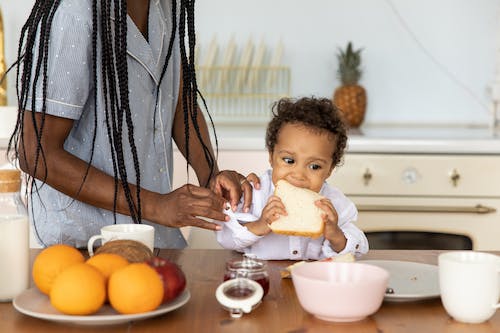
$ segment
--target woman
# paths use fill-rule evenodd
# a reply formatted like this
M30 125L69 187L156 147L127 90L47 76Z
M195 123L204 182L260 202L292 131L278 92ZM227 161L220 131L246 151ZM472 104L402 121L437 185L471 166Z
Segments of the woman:
M157 0L36 0L28 19L22 30L17 62L18 110L18 123L9 144L10 157L18 160L22 169L31 179L30 213L39 241L44 245L63 243L85 248L87 240L104 225L115 223L150 223L156 227L155 247L183 248L186 243L178 228L187 225L215 230L219 227L205 219L228 220L222 212L226 199L235 207L243 191L247 207L251 201L251 187L243 176L233 171L219 172L204 118L198 107L196 78L194 68L194 1ZM172 191L172 138L194 170L202 187L186 185ZM189 41L188 53L184 44L186 33Z

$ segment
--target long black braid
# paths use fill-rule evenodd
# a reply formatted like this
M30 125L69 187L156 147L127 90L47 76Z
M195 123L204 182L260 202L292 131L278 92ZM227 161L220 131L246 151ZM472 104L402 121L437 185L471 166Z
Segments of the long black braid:
M134 125L132 120L129 101L127 54L127 7L126 0L92 0L92 67L94 84L97 88L97 71L101 70L103 91L104 115L110 146L115 183L114 212L116 212L116 200L119 188L122 188L129 207L130 215L135 223L141 223L140 176L140 166L134 138ZM41 123L37 124L34 111L32 116L37 142L34 170L29 170L30 175L36 174L39 158L46 167L46 159L41 142L46 112L47 86L47 66L50 36L53 17L62 0L36 0L31 12L22 29L16 61L9 70L17 65L16 84L19 111L15 128L9 141L8 154L11 160L19 159L19 151L25 152L23 138L24 129L23 125L24 113L31 98L31 110L36 110L36 98L38 90L38 80L42 74L42 89ZM199 91L197 86L194 64L195 35L194 28L194 0L181 0L179 13L176 0L172 0L172 28L167 55L157 89L157 94L170 60L177 28L177 15L179 14L179 38L181 49L181 60L184 84L182 98L186 139L186 153L189 164L189 119L191 119L197 134L197 138L203 147L205 158L213 175L216 164L208 146L203 140L197 123L198 111L197 95ZM122 140L125 126L135 169L136 181L136 203L132 195L125 166L123 144ZM80 192L88 174L94 154L98 122L97 115L97 89L94 89L94 128L91 151L86 171L77 196ZM189 58L187 56L184 42L186 25L188 26ZM101 68L98 68L98 42L102 50ZM37 46L38 37L38 56L34 64L33 48ZM32 192L37 183L28 179ZM112 9L115 18L114 22L110 19ZM47 179L47 167L42 182ZM213 128L213 120L208 113L211 122ZM98 29L101 33L99 41Z
M197 99L198 93L201 97L205 107L207 109L206 103L198 88L196 79L195 66L195 44L196 44L194 23L195 1L193 0L181 1L181 8L179 30L180 40L181 60L183 72L183 83L184 87L182 97L184 118L186 153L188 164L190 164L189 153L189 118L190 118L196 131L198 141L201 145L203 149L205 159L210 169L210 176L212 176L215 170L216 161L216 157L212 156L209 148L203 141L198 124L198 111L199 109ZM189 58L186 53L185 40L185 25L187 25L188 30ZM207 111L212 127L213 127L213 120ZM217 138L214 131L216 143L216 148L218 152ZM209 178L204 186L208 186Z

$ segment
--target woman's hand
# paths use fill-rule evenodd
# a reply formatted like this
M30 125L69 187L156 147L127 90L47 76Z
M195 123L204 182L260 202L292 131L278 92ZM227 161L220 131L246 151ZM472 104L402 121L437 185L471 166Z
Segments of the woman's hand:
M251 173L246 177L232 170L223 170L216 175L210 182L210 187L216 194L220 195L229 202L233 211L235 211L242 195L244 200L243 205L243 211L247 213L252 202L252 182L256 189L260 189L260 179L255 173Z
M324 237L329 241L331 246L334 251L339 252L343 250L346 246L347 240L343 232L338 225L338 215L332 203L329 199L324 198L315 202L316 206L323 210L326 213L322 216L325 224L324 233Z
M287 215L286 209L282 202L280 198L276 196L271 196L268 201L261 214L260 219L254 222L246 223L245 225L248 229L250 231L256 235L261 236L268 234L272 231L269 226L281 216Z
M193 226L206 229L215 230L221 230L220 226L214 223L208 221L205 219L211 219L219 221L228 221L230 217L223 213L225 201L222 197L216 194L211 190L193 185L187 184L167 194L161 195L158 198L153 204L154 210L151 220L156 223L171 227L176 227Z

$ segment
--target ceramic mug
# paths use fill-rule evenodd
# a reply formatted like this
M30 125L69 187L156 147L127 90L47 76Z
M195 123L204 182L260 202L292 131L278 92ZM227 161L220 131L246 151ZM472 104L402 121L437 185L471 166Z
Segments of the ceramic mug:
M120 239L121 240L125 239L138 241L149 247L152 252L154 249L154 227L150 225L142 224L115 224L111 225L108 225L101 228L101 234L90 237L88 244L88 251L90 256L93 256L94 252L93 250L94 242L100 239L102 245L109 241L114 240Z
M473 251L458 251L454 252L447 252L439 255L438 259L440 292L443 305L449 315L458 321L468 323L480 323L486 321L491 318L500 306L499 300L500 296L500 256L492 254Z

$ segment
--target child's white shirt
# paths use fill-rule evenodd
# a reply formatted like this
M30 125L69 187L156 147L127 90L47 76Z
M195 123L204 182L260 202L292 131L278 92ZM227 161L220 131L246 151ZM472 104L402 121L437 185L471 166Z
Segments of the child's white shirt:
M315 239L307 237L280 235L272 232L264 236L258 236L254 234L245 227L245 223L258 220L269 198L274 192L274 184L272 183L271 170L269 170L260 177L261 190L253 189L252 204L248 213L242 213L242 200L235 213L229 209L226 213L232 218L227 222L216 222L224 228L216 232L217 241L225 248L253 254L259 259L270 260L299 260L312 259L316 260L339 255L350 252L357 256L368 252L369 247L366 236L354 223L357 219L358 212L353 202L344 195L341 191L325 182L322 187L320 193L332 202L338 214L338 225L343 232L347 240L346 247L340 252L335 252L331 247L329 241L322 236Z

